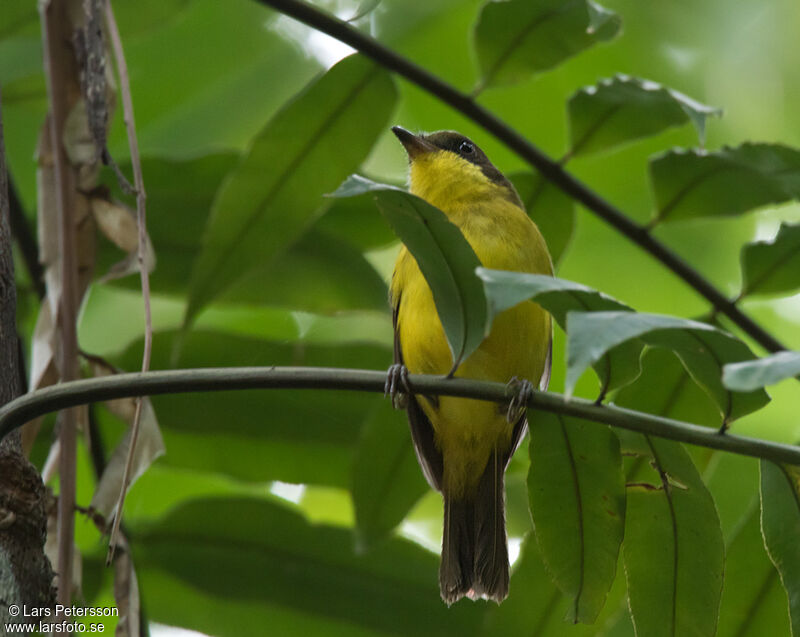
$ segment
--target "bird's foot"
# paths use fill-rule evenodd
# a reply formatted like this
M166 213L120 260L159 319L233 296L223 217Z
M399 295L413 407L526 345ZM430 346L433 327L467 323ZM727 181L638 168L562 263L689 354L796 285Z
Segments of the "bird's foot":
M506 393L512 395L507 409L506 418L509 423L516 423L525 412L529 401L534 392L534 388L530 381L513 377L508 383L506 387Z
M386 382L384 388L384 397L389 396L391 397L392 404L395 409L405 409L408 404L408 397L411 392L408 381L408 370L403 364L397 363L390 366L387 372Z

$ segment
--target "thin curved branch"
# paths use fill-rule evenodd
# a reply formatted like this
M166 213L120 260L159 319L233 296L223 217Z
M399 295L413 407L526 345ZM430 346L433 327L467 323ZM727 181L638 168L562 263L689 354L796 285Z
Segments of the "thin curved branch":
M254 389L303 389L384 392L387 372L379 371L332 368L293 367L238 367L189 369L133 373L74 381L40 389L17 398L0 408L0 439L29 420L46 413L82 404L131 396ZM728 434L722 434L713 429L615 406L598 405L591 401L547 392L534 391L528 403L528 408L570 416L695 445L800 466L800 447ZM414 393L466 397L502 403L509 400L507 386L500 383L424 375L409 375L409 386Z
M737 306L690 265L648 232L647 228L637 223L567 171L494 114L448 83L382 45L376 40L361 32L354 27L298 0L257 0L317 30L325 33L349 45L382 66L398 74L427 91L460 112L493 135L540 172L543 177L558 187L573 199L579 202L663 264L709 301L716 310L726 315L735 324L768 351L773 352L787 349L779 341L741 311Z

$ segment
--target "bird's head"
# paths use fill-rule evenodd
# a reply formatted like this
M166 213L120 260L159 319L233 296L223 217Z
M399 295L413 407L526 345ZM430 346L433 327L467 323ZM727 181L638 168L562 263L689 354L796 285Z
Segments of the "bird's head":
M501 196L521 206L518 195L510 182L491 162L486 155L472 140L454 131L443 131L416 135L398 125L391 128L402 143L408 155L410 168L410 191L443 209L456 202Z

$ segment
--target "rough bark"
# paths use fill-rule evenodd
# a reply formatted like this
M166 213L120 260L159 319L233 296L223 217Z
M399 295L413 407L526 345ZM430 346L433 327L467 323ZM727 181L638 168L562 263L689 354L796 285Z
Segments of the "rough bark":
M23 455L19 432L15 431L0 442L0 623L9 622L8 607L13 604L39 608L52 606L56 600L51 566L44 552L47 515L47 493L38 472ZM3 142L2 109L0 104L0 406L19 395L21 391L21 364L16 326L16 294L10 232L7 174Z

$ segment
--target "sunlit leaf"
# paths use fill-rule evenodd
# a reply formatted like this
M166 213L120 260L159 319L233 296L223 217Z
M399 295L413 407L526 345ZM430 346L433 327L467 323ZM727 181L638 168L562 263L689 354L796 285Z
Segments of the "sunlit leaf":
M404 411L393 410L389 401L383 401L365 422L355 454L352 481L352 495L356 518L357 547L361 549L371 548L378 541L386 538L392 530L407 514L414 504L428 488L417 463Z
M568 353L566 391L570 392L583 371L602 357L608 350L626 342L637 340L652 347L664 347L673 351L680 358L690 375L715 400L726 423L758 409L768 402L769 398L763 390L743 392L726 390L721 380L723 366L727 363L755 359L747 345L725 332L707 324L670 316L625 312L571 312L568 317Z
M800 352L794 352L782 351L760 359L725 365L723 372L723 383L727 388L737 391L751 391L775 384L787 378L800 375Z
M572 622L593 623L602 608L616 573L617 560L625 522L625 487L618 441L609 428L577 419L541 412L531 424L530 456L531 460L528 482L531 510L537 539L545 562L560 589L572 600L565 619Z
M761 464L761 527L767 552L779 573L788 597L792 635L800 635L800 544L798 540L800 536L800 468L791 466L775 464L762 459Z
M743 280L741 297L756 294L776 294L792 292L800 287L800 224L782 224L774 240L749 243L743 247L741 256Z
M473 635L480 624L482 609L476 605L459 605L449 609L439 599L437 588L437 557L408 541L393 540L362 556L355 555L349 530L307 523L300 515L266 499L232 499L212 498L188 502L151 527L133 533L136 549L136 561L149 618L156 621L180 625L216 635L240 635L252 630L253 625L265 625L276 634L295 634L299 628L307 635L368 634ZM243 610L246 619L261 618L260 624L246 624L225 612L221 621L202 609L204 599L214 607L214 599ZM164 587L164 578L181 584L177 591Z
M620 16L590 0L546 0L542 2L531 2L527 0L494 0L484 4L475 27L474 39L481 76L480 86L485 87L513 83L554 67L597 43L609 40L618 34L621 24Z
M698 217L729 216L737 215L765 205L783 202L800 197L800 151L780 144L746 143L736 147L728 147L712 152L679 149L671 150L650 160L650 174L655 200L654 221L675 220Z
M529 215L533 219L546 241L553 263L557 267L563 257L573 234L575 221L575 211L573 200L561 190L540 176L529 172L513 173L509 177L521 198Z
M632 311L629 307L602 293L577 283L544 275L501 271L479 268L476 272L483 282L489 307L490 321L502 311L528 299L534 300L548 311L562 328L566 327L568 311L602 312L607 311ZM612 348L592 364L601 381L602 394L625 385L635 379L640 372L639 361L642 345L631 342Z
M432 292L438 313L453 356L454 368L477 348L483 340L487 324L486 298L480 281L474 271L481 265L476 255L457 227L448 220L444 213L422 199L394 186L376 183L354 174L333 194L337 197L349 197L369 193L374 197L381 212L416 260Z
M363 161L386 122L396 99L396 91L389 74L357 55L343 60L314 82L270 120L253 142L247 154L224 182L217 194L205 232L204 246L193 269L186 319L188 324L203 306L258 265L271 262L289 247L310 224L323 202L322 195L332 190Z
M654 82L624 75L617 75L613 78L602 80L594 86L582 88L571 97L568 103L568 112L570 128L570 154L574 156L602 151L644 137L657 134L668 128L691 122L697 130L701 145L704 141L706 120L709 116L721 114L721 110L704 105L681 93Z
M652 437L646 437L651 457L660 474L653 471L651 481L629 487L623 555L628 586L630 608L637 634L652 637L714 636L723 578L724 545L719 521L713 500L686 451L677 443Z

